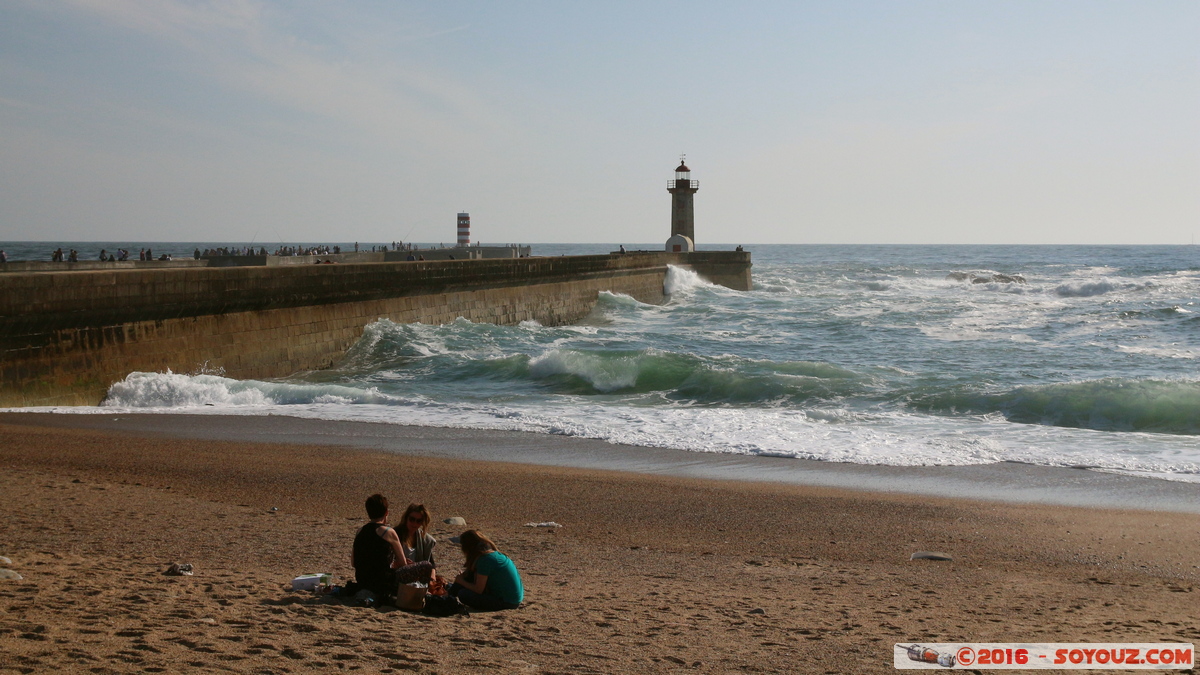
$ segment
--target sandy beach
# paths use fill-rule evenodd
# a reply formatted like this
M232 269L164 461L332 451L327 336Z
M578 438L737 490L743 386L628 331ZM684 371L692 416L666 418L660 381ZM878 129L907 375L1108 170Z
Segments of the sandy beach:
M23 580L0 580L0 671L9 672L473 672L890 672L895 642L1195 642L1200 635L1196 587L1200 585L1200 514L1008 503L799 485L465 459L424 447L421 430L412 430L407 455L332 443L262 442L141 430L96 428L94 416L0 415L1 553ZM521 569L528 595L521 610L443 618L356 607L289 589L295 574L326 571L348 580L350 541L363 519L363 498L378 490L399 507L418 500L434 512L440 571L453 576L462 557L446 539L458 532L440 521L456 515L490 535ZM163 576L174 562L194 564L195 576ZM921 550L945 552L953 561L908 560ZM499 446L512 441L503 434L482 435ZM561 528L525 527L542 521L560 522ZM220 427L222 417L195 423Z

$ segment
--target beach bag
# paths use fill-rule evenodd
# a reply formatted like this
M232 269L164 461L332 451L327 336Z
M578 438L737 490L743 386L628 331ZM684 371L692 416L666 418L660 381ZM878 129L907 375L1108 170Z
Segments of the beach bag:
M420 611L425 607L426 593L426 587L413 584L405 584L398 587L396 598L396 606L401 609L411 611Z
M468 608L455 597L447 594L441 596L431 595L426 598L423 613L430 616L441 617L451 616L457 614L468 612Z

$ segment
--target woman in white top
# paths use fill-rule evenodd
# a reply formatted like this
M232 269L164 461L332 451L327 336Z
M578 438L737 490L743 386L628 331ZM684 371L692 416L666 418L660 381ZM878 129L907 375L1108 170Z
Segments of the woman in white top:
M406 557L412 562L428 562L434 565L433 549L437 541L430 535L426 531L431 521L431 514L423 504L414 504L407 507L401 520L396 527Z

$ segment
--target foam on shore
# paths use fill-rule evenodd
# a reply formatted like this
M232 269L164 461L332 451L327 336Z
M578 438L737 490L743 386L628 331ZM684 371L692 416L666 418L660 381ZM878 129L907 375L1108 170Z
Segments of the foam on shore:
M111 415L70 415L35 413L0 413L0 423L101 430L131 434L189 439L338 446L428 457L491 461L712 479L781 483L880 492L1023 503L1200 513L1200 484L1160 480L1110 472L1006 462L985 465L892 467L777 457L696 453L671 449L624 446L591 439L520 432L433 427L267 416L144 414L123 412Z

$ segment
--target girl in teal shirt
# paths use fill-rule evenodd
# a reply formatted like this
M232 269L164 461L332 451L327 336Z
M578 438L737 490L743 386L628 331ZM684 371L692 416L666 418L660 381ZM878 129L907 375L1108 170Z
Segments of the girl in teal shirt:
M513 561L505 555L497 551L495 544L478 530L469 530L460 535L460 544L465 557L465 569L448 588L448 592L473 609L488 611L518 608L524 597L523 583Z

